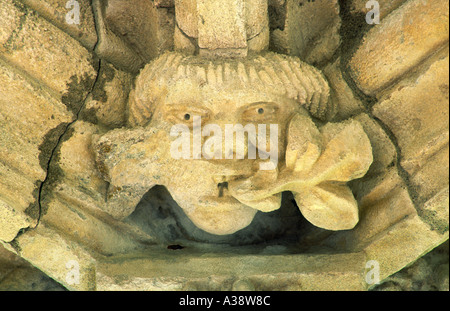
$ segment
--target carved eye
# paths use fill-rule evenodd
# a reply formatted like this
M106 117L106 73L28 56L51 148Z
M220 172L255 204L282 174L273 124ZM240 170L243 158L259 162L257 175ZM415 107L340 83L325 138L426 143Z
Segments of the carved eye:
M195 117L200 117L202 124L208 120L210 116L209 110L196 107L186 107L173 107L168 109L166 113L167 119L171 122L175 124L184 124L191 128L193 127L193 122Z
M260 102L252 104L243 111L242 116L243 120L247 122L267 122L272 121L277 119L278 115L278 106L274 103Z

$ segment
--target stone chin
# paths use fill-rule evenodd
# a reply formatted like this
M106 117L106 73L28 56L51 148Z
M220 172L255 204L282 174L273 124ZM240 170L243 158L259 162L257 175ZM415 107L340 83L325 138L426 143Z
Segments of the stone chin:
M199 228L209 233L217 235L225 235L232 234L248 226L253 220L258 210L243 204L231 197L227 198L214 198L210 199L206 198L202 198L203 203L199 203L189 208L183 208L182 204L180 205L189 219ZM214 201L221 201L220 204Z

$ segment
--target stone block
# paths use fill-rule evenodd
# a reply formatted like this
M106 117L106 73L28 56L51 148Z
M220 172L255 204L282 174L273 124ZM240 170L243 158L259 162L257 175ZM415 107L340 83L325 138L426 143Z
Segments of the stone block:
M426 162L421 165L420 169L411 176L410 180L416 192L418 202L422 204L432 198L438 193L449 185L449 147L448 145L426 160Z
M67 0L19 0L35 11L39 12L40 15L81 43L85 47L90 50L93 50L97 41L97 36L93 14L90 0L78 0L76 5L71 3ZM73 14L79 12L79 18L70 23L72 17L71 13L74 9ZM68 7L65 6L69 3Z
M416 210L407 190L407 188L402 178L398 175L397 168L393 167L384 174L360 182L357 187L352 189L356 194L359 210L359 222L353 230L344 232L340 232L332 236L323 242L324 245L339 249L343 248L349 251L360 251L378 237L384 235L387 230L410 215L417 215Z
M265 29L267 30L269 29L268 8L268 1L262 0L244 0L245 9L245 13L246 19L245 18L246 32L247 40L250 40L261 34ZM267 33L267 35L267 41L269 38Z
M133 0L129 1L115 0L110 0L105 8L105 22L110 30L117 36L134 52L146 63L165 51L173 48L173 40L175 24L174 12L173 8L168 8L162 4L146 0Z
M0 20L8 19L15 23L14 27L2 29L0 37L0 57L13 64L28 75L37 80L60 100L67 93L76 89L78 98L84 98L91 86L96 76L92 55L77 41L40 16L36 11L32 10L16 0L5 0L0 11Z
M259 51L267 49L269 44L269 21L267 11L268 3L264 0L258 0L244 1L240 0L221 2L217 2L198 0L175 0L176 21L177 29L175 33L175 48L193 53L199 49L200 54L204 55L237 56L246 56L248 50Z
M360 89L367 95L378 96L381 90L385 89L409 71L413 69L448 41L449 36L448 19L449 15L448 8L449 4L448 0L410 0L389 15L379 24L370 29L364 36L363 41L349 61L350 74Z
M285 14L284 23L272 31L270 40L272 47L275 51L300 57L302 60L312 64L320 63L331 58L338 47L340 43L339 31L341 23L339 12L340 11L338 1L334 0L330 1L308 1L286 0L282 10Z
M425 223L416 215L411 215L398 223L387 230L368 245L364 250L367 255L367 260L374 260L378 263L380 281L405 267L412 262L421 257L448 239L448 231L444 234L439 234L438 232L429 230L429 226Z
M207 64L202 61L180 64L183 55L169 53L136 82L127 112L125 103L133 75L142 64L170 46L171 30L186 50L196 52L203 47L217 55L231 56L230 50L258 50L266 48L265 0L216 2L178 0L184 9L195 3L195 14L189 11L177 17L195 20L185 31L173 25L173 0L94 1L100 36L97 52L102 59L97 74L90 51L89 30L61 25L63 2L55 0L5 0L0 9L0 19L8 21L0 31L0 242L70 290L367 290L367 260L374 260L379 264L381 280L409 264L448 238L448 172L448 116L448 55L443 55L444 46L426 53L419 49L414 69L384 85L372 112L363 105L343 78L339 58L325 67L339 111L334 122L323 124L298 107L298 101L318 116L328 114L328 86L319 72L295 60L292 64L282 55L256 57L257 71L243 62L219 60ZM288 147L279 170L253 175L255 167L241 161L228 168L212 161L180 162L170 165L174 159L168 154L170 121L177 122L191 118L190 103L200 104L198 98L208 103L216 122L240 121L235 110L241 102L257 103L240 116L245 120L279 109L286 140L280 145ZM307 62L323 65L332 58L340 41L339 1L317 1L271 0L270 4L287 10L283 26L274 30L272 38L284 52L302 57ZM202 228L219 237L223 234L235 242L243 242L231 233L248 225L257 212L237 205L232 196L262 212L279 206L278 193L294 192L290 201L302 225L313 218L317 230L289 231L287 214L278 218L284 229L273 245L254 245L259 231L249 226L251 243L234 247L205 238L209 243L199 243ZM154 185L166 185L183 214L184 220L191 219L191 227L162 218L158 220L169 234L172 229L189 231L177 245L156 239L152 231L138 226L128 214L153 224L153 215L167 213L158 203L160 192L148 192ZM407 15L416 7L439 7L435 2L411 0L383 19L383 23L400 9L406 22L417 17ZM233 26L216 31L207 26L226 6L238 9L223 18L225 23ZM6 281L31 273L33 283L40 275L25 269L18 269ZM153 205L141 205L148 193L155 198ZM245 190L255 191L255 200L246 201ZM186 78L182 83L174 83L171 74ZM223 41L203 42L221 33ZM156 213L133 213L137 206ZM278 196L257 192L260 185ZM165 108L153 104L168 104L171 116L165 115ZM0 280L4 269L0 248ZM236 94L236 100L224 106L223 99L232 99ZM194 206L204 198L210 201L202 206ZM188 33L194 24L196 33L192 38ZM258 105L280 101L280 106ZM125 113L130 117L129 127L125 127ZM388 59L393 67L399 66L396 59ZM266 226L272 231L277 222L271 222ZM290 118L292 110L298 113L295 120ZM79 0L87 9L89 1Z
M236 0L220 2L197 0L197 13L199 17L198 24L198 44L200 49L212 50L223 49L234 49L238 50L242 49L247 50L247 44L245 5L243 0ZM229 14L224 14L225 11ZM244 56L247 54L244 51Z
M175 12L176 24L180 29L187 37L194 38L198 38L198 23L197 0L175 0Z
M449 223L449 188L447 184L447 187L443 189L422 205L419 211L420 216L430 225L431 229L436 230L442 233L448 231Z
M25 266L19 267L13 270L4 278L0 280L0 291L64 291L65 289L63 286L56 282L34 267L29 264Z
M91 141L93 135L99 134L98 129L92 124L82 121L77 121L69 128L55 154L54 160L51 164L49 170L49 178L43 186L41 197L42 212L41 222L80 244L101 254L110 254L124 252L137 247L136 237L138 241L142 236L135 237L133 228L113 220L110 216L102 211L102 207L106 204L105 199L108 186L106 182L101 179L95 165L94 156L90 148ZM152 240L148 238L147 242Z
M62 235L48 227L44 224L40 224L36 229L28 232L17 238L16 243L18 250L18 254L23 258L32 263L36 267L55 280L70 290L95 290L96 286L95 275L95 259L84 249L74 242L68 240Z
M449 59L446 52L440 59L436 61L416 78L411 81L402 83L397 87L383 100L373 107L373 112L389 129L395 137L401 152L401 165L410 175L414 174L430 161L431 157L443 149L448 148L449 114L448 95L449 77L448 73ZM448 182L448 172L436 170L435 179L441 179L444 183L446 177ZM448 167L448 161L438 156L439 163L433 163L442 168Z
M184 34L176 24L174 34L174 48L175 50L183 52L187 54L195 54L198 49L198 46L196 42L189 37Z
M355 119L360 122L368 136L370 140L372 148L373 158L374 159L371 166L370 166L369 170L365 176L370 177L376 176L380 174L384 174L389 167L393 167L397 161L397 152L394 145L386 133L377 122L366 114L363 113L356 116Z
M39 85L31 83L11 67L3 63L0 58L0 174L1 178L0 185L0 239L4 241L11 241L16 235L20 229L35 225L39 213L38 200L39 185L46 177L47 164L50 158L52 151L64 129L65 125L73 120L74 116L63 103L57 100L47 93L42 91Z
M40 213L38 200L40 184L45 180L48 162L59 139L69 122L73 121L92 85L96 75L92 55L78 42L47 21L36 12L18 1L5 0L0 9L0 19L10 21L0 32L0 92L1 96L0 121L0 173L2 177L0 184L1 215L0 240L11 241L21 229L35 226Z
M206 254L198 256L188 250L182 254L171 253L163 249L151 248L151 258L136 257L132 258L112 258L104 260L97 265L97 285L99 290L191 290L229 290L241 283L246 283L246 288L253 288L257 291L288 290L322 291L337 290L364 290L363 274L365 259L364 253L323 255L295 254L274 254L270 256L266 256L259 254L237 255L220 253L220 255ZM121 277L120 271L128 271L127 278ZM322 282L316 282L317 278L321 278Z
M102 64L99 71L99 77L91 93L87 98L84 109L80 114L80 119L88 121L94 124L100 124L111 128L125 126L126 105L132 82L133 76L129 73L117 69L112 65L104 61Z
M155 6L160 7L173 8L175 4L175 0L155 0L153 1L155 5Z
M377 0L378 4L379 2L380 21L393 11L403 4L407 0ZM364 14L364 17L374 7L370 6L367 8L366 4L370 1L366 0L351 0L349 5L350 14Z
M19 267L25 263L25 261L14 253L5 248L2 244L1 242L0 244L0 291L2 288L2 282L6 276L10 274L15 268Z
M336 114L335 119L345 119L353 116L365 110L363 103L358 98L353 92L345 80L342 74L341 67L341 59L339 58L332 63L328 64L323 70L323 74L325 75L330 86L332 99L336 104Z
M106 10L105 6L109 3L103 2L99 0L93 0L92 4L98 37L98 42L94 50L95 54L99 56L103 60L105 60L113 64L118 69L134 73L137 73L145 63L141 56L127 43L120 36L113 32L107 22Z

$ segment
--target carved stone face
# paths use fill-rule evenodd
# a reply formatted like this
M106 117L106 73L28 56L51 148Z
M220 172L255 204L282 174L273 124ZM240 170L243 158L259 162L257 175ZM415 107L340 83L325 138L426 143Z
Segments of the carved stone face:
M172 195L188 216L197 226L208 232L218 234L227 234L232 233L250 224L257 210L238 201L230 192L228 186L232 181L245 179L253 175L259 168L259 162L265 160L248 158L248 140L239 141L237 136L226 144L225 132L227 127L252 124L257 130L260 125L266 127L267 147L270 151L270 125L277 125L278 129L276 134L277 146L284 146L286 138L284 134L288 123L294 112L300 108L294 100L277 95L269 90L263 93L247 88L226 85L219 89L208 84L200 85L189 79L178 80L168 91L164 99L159 102L148 126L165 131L168 136L173 125L184 124L190 129L189 141L193 150L194 135L199 135L201 131L212 125L221 129L210 134L221 137L222 144L215 149L221 153L212 159L206 159L204 155L198 155L198 159L193 159L194 154L189 151L190 159L174 159L167 171L176 171L165 184ZM194 128L194 116L201 118L201 128ZM284 155L284 148L280 147L276 158L281 160ZM210 136L202 136L200 140L202 149ZM272 209L280 208L278 199ZM243 147L241 152L237 146L241 142ZM276 174L276 170L265 174L271 175Z
M147 66L139 75L129 106L129 123L132 129L118 129L104 135L96 143L97 161L105 178L110 182L110 213L117 217L124 217L130 214L144 193L157 184L166 186L176 201L196 226L210 233L222 235L234 233L250 224L258 210L266 212L280 208L282 191L293 191L301 210L307 212L305 216L321 226L331 220L319 205L330 205L330 194L349 201L347 206L338 200L339 208L344 207L332 228L355 226L357 219L357 207L350 190L343 184L348 180L362 176L372 162L370 144L361 128L354 124L324 127L325 131L319 130L310 116L324 117L329 109L327 84L317 70L294 59L273 54L240 60L219 60L211 61L169 52ZM248 132L240 138L226 138L227 126L246 126L253 125L258 131L262 125L266 130L264 145L251 139ZM174 157L173 146L180 137L187 141L187 158ZM274 159L261 159L262 151L270 152L276 159L276 166L262 170L260 164ZM325 159L320 158L330 142L336 150L329 151ZM350 126L356 140L341 134ZM207 145L211 136L223 138L212 145ZM210 150L214 147L213 157L206 157L204 150ZM256 157L251 155L251 144L257 147ZM175 131L176 127L187 130L186 135ZM337 162L328 158L338 156ZM276 134L271 126L276 125ZM236 147L240 142L243 148ZM334 181L326 185L327 180Z

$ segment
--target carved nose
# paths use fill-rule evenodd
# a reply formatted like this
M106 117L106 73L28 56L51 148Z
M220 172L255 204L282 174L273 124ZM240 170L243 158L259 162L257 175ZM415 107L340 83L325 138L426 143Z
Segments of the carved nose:
M225 159L246 159L248 152L248 144L247 135L233 135L228 136L225 132L224 138L222 143L223 157Z
M230 120L219 120L215 119L216 124L209 124L204 126L212 126L214 132L205 131L213 136L203 136L202 139L202 149L201 147L202 158L211 159L220 159L224 160L241 159L246 159L248 154L248 133L242 132L241 128ZM202 135L204 134L203 130L205 127L202 130Z
M235 142L233 145L229 146L224 143L223 146L223 159L245 159L247 155L248 146L243 142ZM241 146L237 144L242 144L242 146Z
M218 192L219 190L218 195L219 197L223 197L224 191L225 189L228 190L228 182L223 182L218 184Z

